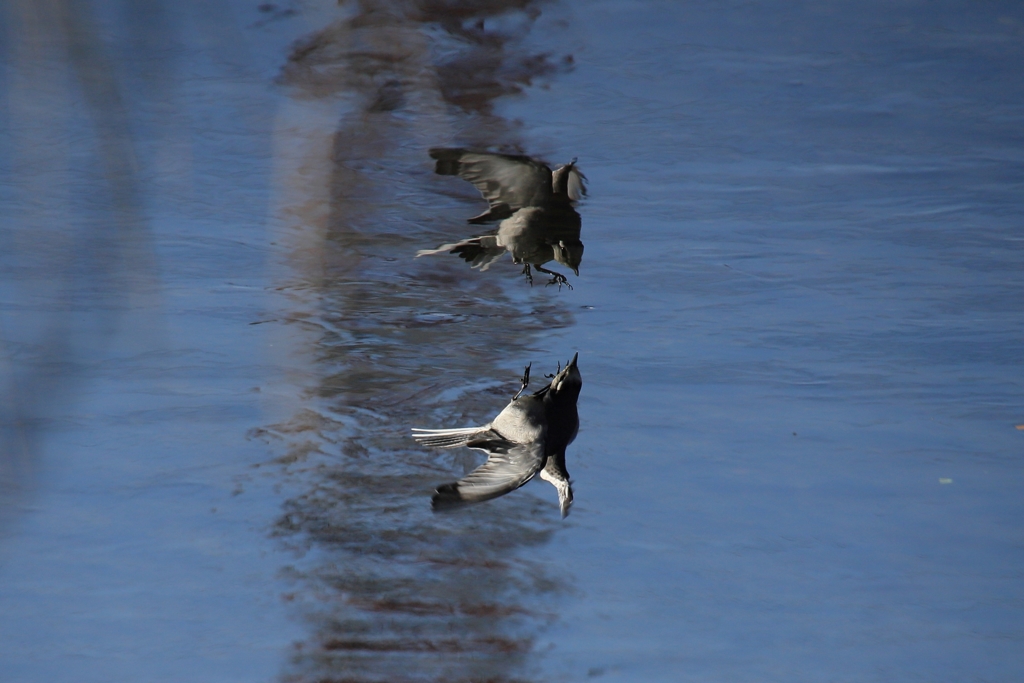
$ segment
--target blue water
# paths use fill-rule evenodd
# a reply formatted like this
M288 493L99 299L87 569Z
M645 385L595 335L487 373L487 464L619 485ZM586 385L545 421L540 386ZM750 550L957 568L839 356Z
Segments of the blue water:
M4 440L0 522L0 680L288 680L1011 681L1024 675L1022 351L1024 111L1024 12L1015 4L614 3L525 3L525 12L447 5L149 5L55 3L49 15L12 4L4 18L0 343ZM416 251L470 236L483 203L468 182L433 175L427 149L444 144L515 150L561 164L576 156L592 191L580 207L586 253L572 289L528 285L508 258L480 274L452 255L413 259ZM409 428L483 424L510 398L527 361L539 376L580 351L581 433L568 452L576 503L563 523L550 485L539 483L461 514L431 515L429 492L480 462L473 454L425 451L407 437Z

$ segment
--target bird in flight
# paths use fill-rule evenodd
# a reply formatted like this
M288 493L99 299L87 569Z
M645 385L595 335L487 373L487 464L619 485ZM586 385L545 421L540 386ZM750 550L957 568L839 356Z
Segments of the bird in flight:
M574 206L586 195L585 177L577 168L575 159L553 171L547 165L528 156L479 152L458 148L433 148L429 155L436 160L435 173L458 176L473 184L488 203L487 211L467 220L472 224L498 223L497 230L433 249L419 250L417 256L451 253L457 254L477 269L485 271L506 252L510 253L514 263L524 265L523 273L532 285L532 270L553 276L547 284L570 285L563 274L544 268L543 264L553 260L568 267L578 276L584 248L580 239L581 219Z

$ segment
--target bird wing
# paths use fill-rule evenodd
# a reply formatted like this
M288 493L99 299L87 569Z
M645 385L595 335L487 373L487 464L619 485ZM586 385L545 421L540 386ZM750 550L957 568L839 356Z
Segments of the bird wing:
M456 175L473 184L488 202L490 210L469 220L473 223L480 223L507 218L520 208L541 205L550 199L552 190L552 173L547 166L526 156L519 156L469 151L462 149L435 148L430 150L430 156L436 160L435 172L442 175Z
M453 448L465 445L479 435L488 433L488 427L472 427L470 428L448 429L426 429L412 428L413 438L419 443L425 446L439 448Z
M490 500L510 492L524 485L542 468L545 462L543 443L539 441L523 444L512 442L491 430L465 443L469 447L486 452L488 457L485 463L459 481L438 487L432 499L433 510L448 509L462 505Z

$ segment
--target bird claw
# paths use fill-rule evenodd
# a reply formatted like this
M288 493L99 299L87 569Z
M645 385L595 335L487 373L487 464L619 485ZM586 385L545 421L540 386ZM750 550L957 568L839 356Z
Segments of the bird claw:
M565 276L559 273L553 273L552 279L546 283L546 286L557 284L560 290L563 285L567 287L570 291L574 289Z

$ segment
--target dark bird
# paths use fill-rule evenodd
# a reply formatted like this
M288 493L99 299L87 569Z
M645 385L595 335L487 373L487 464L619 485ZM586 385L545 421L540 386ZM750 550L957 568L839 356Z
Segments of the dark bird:
M576 353L566 366L553 375L549 384L531 395L522 396L529 383L530 367L526 368L519 391L505 408L488 424L480 427L435 430L413 429L413 437L420 443L429 447L450 448L464 446L488 453L486 462L459 481L438 487L432 499L432 507L436 511L489 500L506 494L522 486L538 474L556 487L562 518L566 516L573 501L573 494L565 464L565 451L577 435L579 424L577 401L582 385Z
M578 277L584 246L580 239L581 219L574 206L586 194L585 177L576 166L576 158L552 172L548 165L523 155L508 155L459 149L435 148L429 154L436 160L435 173L442 175L456 175L472 183L489 203L488 210L468 220L472 224L499 222L497 230L461 241L418 252L416 257L448 252L456 254L483 272L507 251L515 264L523 264L523 271L532 285L532 268L553 277L547 284L569 285L564 275L544 268L543 264L553 260L570 268Z

